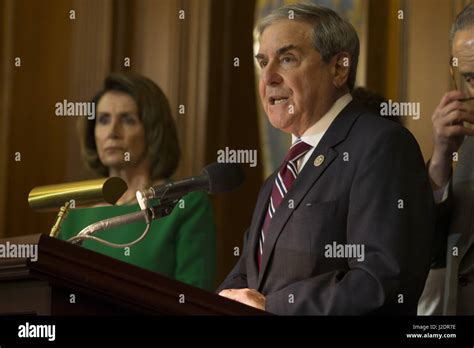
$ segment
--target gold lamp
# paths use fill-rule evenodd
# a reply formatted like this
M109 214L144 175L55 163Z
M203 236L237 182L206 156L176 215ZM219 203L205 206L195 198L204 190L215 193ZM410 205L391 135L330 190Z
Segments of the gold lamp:
M85 205L104 202L115 204L118 200L127 190L127 184L120 177L111 177L91 180L43 186L34 188L29 192L28 201L31 208L37 211L50 211L60 209L56 221L49 235L55 238L60 230L60 226L67 215L69 208L75 208L76 205Z

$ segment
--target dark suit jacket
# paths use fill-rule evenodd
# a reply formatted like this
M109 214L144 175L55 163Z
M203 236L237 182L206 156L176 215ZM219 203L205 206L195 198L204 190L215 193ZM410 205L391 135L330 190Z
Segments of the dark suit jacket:
M257 269L256 252L260 230L267 208L276 172L267 179L259 195L250 227L245 235L243 253L236 265L217 291L230 288L253 288L266 295L266 310L275 314L352 315L381 313L416 314L416 307L429 269L432 230L434 226L434 202L423 159L417 142L407 130L395 123L369 113L361 106L353 101L338 115L318 145L273 216L265 241L261 270ZM365 260L361 263L354 258L325 258L325 246L334 242L365 245ZM316 156L324 155L324 162L317 167L314 163Z
M445 280L444 284L439 284L436 278L427 283L422 302L427 303L438 303L432 314L459 315L474 315L474 309L474 176L474 137L466 137L459 151L459 162L450 182L448 198L444 202L436 206L436 231L433 246L433 259L432 268L446 268ZM442 296L443 300L437 299Z

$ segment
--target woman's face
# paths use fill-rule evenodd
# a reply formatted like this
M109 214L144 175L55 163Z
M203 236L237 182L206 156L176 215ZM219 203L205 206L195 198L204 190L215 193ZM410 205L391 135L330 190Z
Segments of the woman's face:
M100 99L97 106L97 116L95 126L95 139L98 153L101 163L110 169L120 169L137 166L144 158L146 153L145 142L145 133L143 125L140 120L138 108L133 98L129 95L125 93L116 91L108 91Z

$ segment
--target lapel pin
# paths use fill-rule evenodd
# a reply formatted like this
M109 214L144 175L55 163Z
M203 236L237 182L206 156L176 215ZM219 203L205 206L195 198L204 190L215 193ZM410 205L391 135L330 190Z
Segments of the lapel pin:
M314 166L318 167L323 163L325 158L324 155L318 155L314 161Z

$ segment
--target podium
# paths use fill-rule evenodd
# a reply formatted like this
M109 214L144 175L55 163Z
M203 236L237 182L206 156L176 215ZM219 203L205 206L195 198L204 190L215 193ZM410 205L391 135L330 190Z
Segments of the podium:
M66 242L41 234L36 234L12 238L0 239L0 244L37 244L37 261L22 258L0 259L0 315L138 315L142 314L153 315L263 315L267 313L161 275Z

